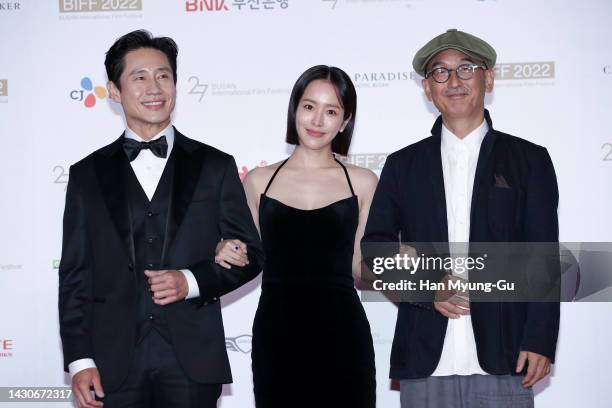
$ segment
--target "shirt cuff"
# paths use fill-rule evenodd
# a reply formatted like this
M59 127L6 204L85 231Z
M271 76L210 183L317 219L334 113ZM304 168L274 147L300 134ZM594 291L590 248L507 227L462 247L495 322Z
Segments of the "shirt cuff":
M93 359L89 358L84 358L75 361L69 364L68 367L69 373L71 377L75 375L77 373L83 370L90 368L97 368L95 363Z
M183 269L179 271L182 272L185 277L187 281L188 287L188 293L185 299L187 299L196 298L200 296L200 293L198 284L196 279L192 272L188 269Z

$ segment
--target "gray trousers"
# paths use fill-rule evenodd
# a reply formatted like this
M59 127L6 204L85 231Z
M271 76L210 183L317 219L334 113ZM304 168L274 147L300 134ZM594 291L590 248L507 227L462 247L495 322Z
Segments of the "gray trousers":
M496 375L473 375L463 376L453 375L451 376L433 376L421 379L400 380L400 392L401 408L534 408L534 403L533 389L526 389L520 384L524 376Z

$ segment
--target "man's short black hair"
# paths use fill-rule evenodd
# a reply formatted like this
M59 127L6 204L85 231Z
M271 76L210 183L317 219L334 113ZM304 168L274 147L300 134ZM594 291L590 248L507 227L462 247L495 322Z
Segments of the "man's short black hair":
M125 55L131 51L143 48L149 48L157 50L165 54L171 67L175 85L177 81L177 63L178 47L174 40L168 37L154 37L148 30L136 30L124 35L115 41L106 54L105 63L106 70L109 81L113 82L116 87L120 90L120 78L125 66Z

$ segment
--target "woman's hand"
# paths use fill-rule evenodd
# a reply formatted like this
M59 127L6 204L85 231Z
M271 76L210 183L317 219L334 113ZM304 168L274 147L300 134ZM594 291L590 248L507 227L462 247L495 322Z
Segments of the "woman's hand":
M237 239L227 240L222 240L217 245L216 249L215 262L226 269L230 269L232 265L242 267L249 264L247 253L247 246L241 241Z

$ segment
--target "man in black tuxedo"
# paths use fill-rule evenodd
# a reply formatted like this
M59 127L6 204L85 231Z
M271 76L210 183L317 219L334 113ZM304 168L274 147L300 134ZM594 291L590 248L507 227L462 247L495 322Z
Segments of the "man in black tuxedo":
M216 407L222 384L232 382L226 349L219 298L255 277L261 271L263 254L257 231L249 211L234 160L230 155L184 136L171 125L171 114L175 106L177 45L170 37L156 38L141 29L120 37L107 52L105 63L109 80L108 87L111 98L122 105L127 124L124 134L114 142L96 151L71 167L64 214L62 255L59 271L59 315L65 367L72 375L72 385L76 399L82 407L171 407ZM221 268L214 260L215 246L222 237L239 239L247 245L248 261L230 269ZM95 390L96 398L91 397L90 386Z
M375 242L397 242L400 236L403 243L476 242L558 242L558 194L556 178L551 160L545 148L494 129L488 111L484 109L484 94L493 90L496 53L488 43L470 34L451 29L433 39L417 52L413 62L414 70L423 76L422 84L427 97L441 113L433 127L431 136L391 154L386 161L371 207L362 245ZM559 304L539 302L477 303L454 297L420 303L400 302L392 348L390 378L400 379L401 407L435 407L440 408L466 406L507 407L533 407L532 385L548 374L555 355L559 321Z

